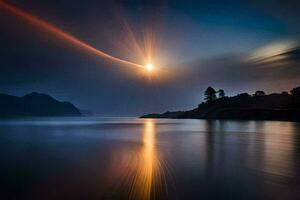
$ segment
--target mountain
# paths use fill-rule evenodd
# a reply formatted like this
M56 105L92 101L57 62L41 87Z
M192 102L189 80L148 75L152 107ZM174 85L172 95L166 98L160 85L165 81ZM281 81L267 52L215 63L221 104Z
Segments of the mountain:
M22 97L18 97L4 94L0 94L0 117L10 117L31 116L81 116L81 112L72 104L68 102L61 102L48 95L35 92L26 95Z
M290 94L286 92L279 94L276 93L268 95L250 95L246 93L241 94L231 97L225 97L217 99L212 101L204 102L198 105L198 107L192 110L186 111L166 112L162 114L150 114L142 116L141 118L181 118L204 119L224 119L247 120L273 120L296 121L300 121L300 87L293 89Z

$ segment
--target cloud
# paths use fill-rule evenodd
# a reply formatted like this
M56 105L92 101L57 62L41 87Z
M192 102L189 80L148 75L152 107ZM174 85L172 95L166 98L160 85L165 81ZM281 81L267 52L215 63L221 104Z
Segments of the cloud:
M260 81L274 81L274 83L279 80L286 80L300 78L300 70L299 66L300 56L300 47L299 42L291 41L272 43L246 54L238 54L224 55L219 57L215 57L205 61L196 61L192 63L186 64L183 66L189 66L186 75L181 76L185 81L208 82L215 82L222 83L220 82L233 83L248 83Z
M299 49L299 44L297 41L293 40L285 40L287 41L274 42L257 49L251 53L247 56L247 60L251 62L258 63L269 63L276 62L282 60L290 59L289 55L294 53L295 50Z

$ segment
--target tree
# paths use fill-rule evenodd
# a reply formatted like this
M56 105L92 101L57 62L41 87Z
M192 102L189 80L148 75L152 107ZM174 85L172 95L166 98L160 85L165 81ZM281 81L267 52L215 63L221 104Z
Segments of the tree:
M299 96L300 94L300 87L296 87L298 88L294 88L290 91L293 96Z
M208 87L205 92L204 94L205 96L205 100L208 102L210 102L216 99L217 98L216 96L216 92L214 88L210 87Z
M224 98L225 96L225 91L223 89L219 89L218 92L218 97L220 98Z
M255 96L264 96L265 94L265 92L263 91L258 90L260 91L256 91L254 95Z

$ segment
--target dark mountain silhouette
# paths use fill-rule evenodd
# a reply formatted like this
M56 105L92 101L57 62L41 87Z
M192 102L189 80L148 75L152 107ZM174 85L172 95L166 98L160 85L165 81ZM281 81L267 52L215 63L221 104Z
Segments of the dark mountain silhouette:
M231 97L224 97L199 104L198 107L192 110L186 111L167 112L162 114L150 114L142 116L142 118L185 118L208 119L225 119L248 120L273 120L296 121L300 121L300 87L292 89L290 93L284 92L280 94L274 93L275 94L266 95L261 91L257 91L254 95L250 95L246 93L241 94Z
M8 117L31 116L80 116L81 112L72 104L68 102L61 102L45 94L41 94L36 92L33 92L22 97L18 97L4 94L0 94L0 117Z

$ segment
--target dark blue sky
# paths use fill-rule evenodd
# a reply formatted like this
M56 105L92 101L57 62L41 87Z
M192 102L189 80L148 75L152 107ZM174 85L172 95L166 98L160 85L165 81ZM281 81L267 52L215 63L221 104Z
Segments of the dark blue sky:
M0 92L16 95L23 95L32 91L47 93L61 100L69 100L82 109L87 109L102 115L138 115L151 112L192 108L203 100L202 91L209 85L224 89L230 95L245 91L252 92L260 88L269 92L279 92L300 85L300 73L298 66L300 59L299 49L300 17L299 11L300 5L295 1L144 1L140 0L122 1L105 1L87 0L83 1L59 0L40 1L36 0L9 1L10 2L41 18L54 24L97 48L116 56L143 64L134 46L134 42L128 31L128 26L140 46L149 35L154 37L153 61L166 71L166 75L151 77L142 75L136 69L106 60L77 47L1 9L0 10Z

